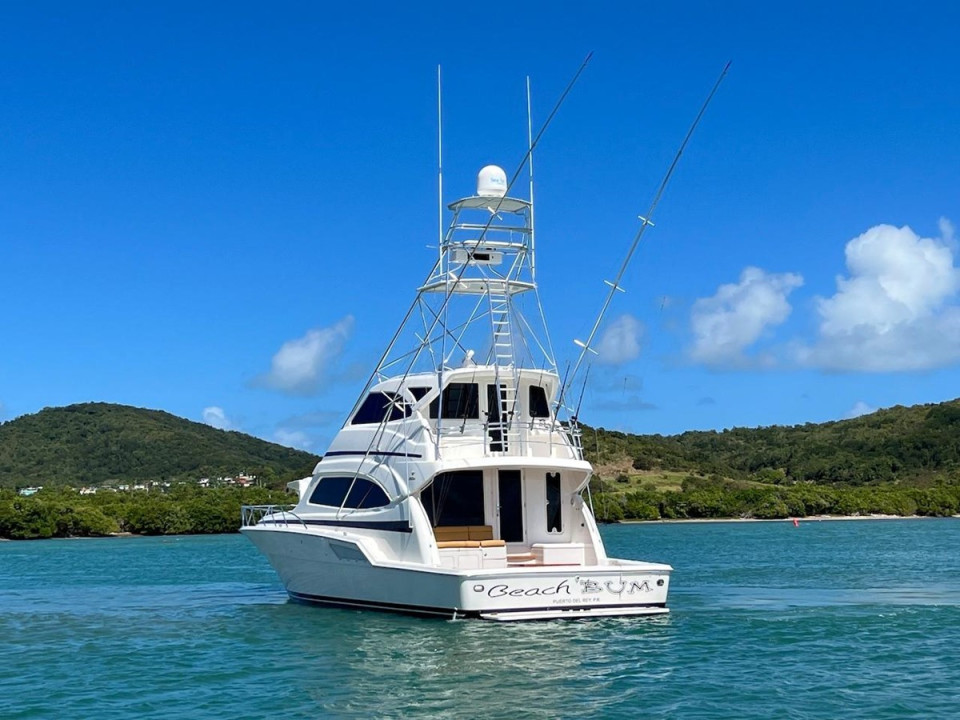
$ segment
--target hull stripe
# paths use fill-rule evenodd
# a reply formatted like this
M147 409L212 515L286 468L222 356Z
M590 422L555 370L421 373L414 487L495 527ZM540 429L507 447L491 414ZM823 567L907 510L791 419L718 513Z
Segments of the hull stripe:
M297 519L287 520L261 520L257 525L270 525L268 524L287 526L309 525L339 527L347 527L390 532L411 533L412 529L407 521L361 521L341 520Z
M329 451L320 459L322 460L328 457L339 456L381 456L398 457L421 458L422 454L402 452L374 450L369 451L359 450L343 450L339 451Z
M300 593L288 590L288 594L296 601L334 607L381 610L423 616L432 616L453 617L454 609L355 599L349 599ZM504 614L512 612L561 612L576 616L583 610L602 609L666 608L666 603L636 603L627 605L621 604L586 605L557 607L553 606L509 608L494 608L470 611L456 610L457 618L479 618L481 612Z

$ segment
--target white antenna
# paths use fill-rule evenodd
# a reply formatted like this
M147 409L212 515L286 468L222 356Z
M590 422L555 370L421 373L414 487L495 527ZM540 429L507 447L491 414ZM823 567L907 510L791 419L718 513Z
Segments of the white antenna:
M531 257L530 261L531 277L532 282L536 282L535 262L536 258L535 245L534 204L534 177L532 135L531 92L530 77L526 76L526 83L528 127L529 182L530 220L530 251Z
M443 269L444 244L442 174L442 94L441 65L437 65L437 73L438 164L438 268ZM441 342L440 362L437 368L438 378L437 376L438 387L443 387L443 374L444 360L446 353L446 333L444 333ZM435 451L439 458L440 450L440 438L442 430L442 413L438 413L437 432L435 443ZM443 306L444 324L446 324L447 304ZM432 331L432 327L425 333L424 338L429 338Z
M443 226L442 159L442 101L441 67L438 63L437 72L437 91L438 143L438 248L439 258L442 262L443 250L443 238L444 230Z

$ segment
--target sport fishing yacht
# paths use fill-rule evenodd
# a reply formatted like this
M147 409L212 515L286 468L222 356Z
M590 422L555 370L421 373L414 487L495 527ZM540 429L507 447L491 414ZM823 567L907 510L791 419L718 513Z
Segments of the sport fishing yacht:
M441 235L437 260L352 411L310 476L289 484L300 498L294 507L246 506L241 530L269 560L294 600L458 618L471 617L499 621L665 614L671 566L607 556L589 501L590 463L584 459L575 413L567 406L536 283L534 216L531 179L529 200L509 196L506 174L500 167L487 166L478 175L476 194L447 205L452 220Z

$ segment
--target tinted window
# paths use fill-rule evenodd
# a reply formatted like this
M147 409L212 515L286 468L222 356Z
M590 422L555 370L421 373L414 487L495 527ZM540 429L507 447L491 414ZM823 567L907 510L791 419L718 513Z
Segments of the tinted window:
M381 392L373 392L366 397L350 424L378 424L385 419L389 421L398 420L409 415L409 411L402 399L393 393Z
M547 524L548 532L553 532L558 533L562 531L562 517L561 496L560 473L546 473L546 480L547 512Z
M461 419L479 419L478 385L474 383L450 383L442 392L442 409L440 405L440 400L436 399L430 403L429 417L435 420L438 416L438 412L442 411L442 418Z
M408 389L415 399L417 401L421 400L432 388L428 387L410 387Z
M385 492L380 486L373 482L362 478L358 478L349 494L345 507L363 509L382 507L389 504L389 500Z
M311 494L309 501L312 504L323 505L340 508L354 478L348 477L327 477L320 480Z
M320 480L311 494L309 503L339 508L364 509L382 507L389 504L389 499L383 489L375 483L364 478L342 477L325 477Z
M439 473L430 485L421 492L421 500L433 526L449 526L484 525L483 473L479 470Z
M550 417L550 413L546 395L545 389L539 386L529 386L529 415L533 418L546 418Z

